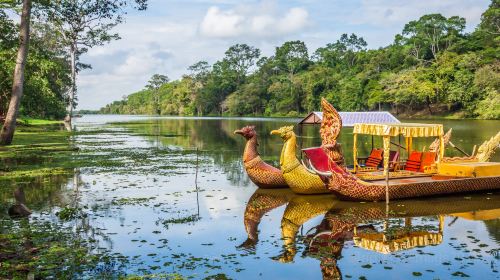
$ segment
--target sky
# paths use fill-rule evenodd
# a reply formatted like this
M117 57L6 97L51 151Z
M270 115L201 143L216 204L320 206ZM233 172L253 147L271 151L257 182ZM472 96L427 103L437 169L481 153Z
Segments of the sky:
M239 0L149 0L148 11L130 11L124 23L114 29L122 39L103 46L95 47L82 57L82 62L91 63L92 69L82 71L77 79L78 93L78 109L98 109L111 102L142 89L153 74L165 74L173 80L178 79L184 74L188 73L187 68L201 59L212 64L223 57L225 52L232 44L243 43L259 48L264 56L272 55L276 47L289 40L301 40L305 42L311 55L317 48L336 41L344 33L354 33L366 40L369 48L379 48L392 43L395 35L401 32L405 24L425 14L440 13L447 17L458 15L465 18L467 22L466 32L473 31L491 0L293 0L285 1L273 0L265 1Z

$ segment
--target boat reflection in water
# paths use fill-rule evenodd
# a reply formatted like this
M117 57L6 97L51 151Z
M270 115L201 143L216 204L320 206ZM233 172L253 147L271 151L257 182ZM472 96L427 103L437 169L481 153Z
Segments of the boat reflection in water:
M277 207L288 203L281 221L281 230L283 241L283 253L274 259L284 263L292 262L299 250L303 250L301 255L319 259L323 279L342 279L342 273L337 263L342 254L342 250L347 242L359 248L384 254L388 254L428 246L435 246L441 244L446 233L446 227L452 227L455 220L459 218L471 220L492 220L500 217L500 194L475 195L468 197L450 197L432 198L424 200L408 200L391 203L387 205L383 203L359 203L338 201L334 197L321 195L310 196L279 194L274 192L262 193L258 190L249 201L245 215L245 225L250 239L257 241L257 226L260 219L265 213ZM302 225L308 221L322 214L325 216L320 223L312 228L303 235L298 234ZM445 225L445 216L453 217L452 221ZM261 205L269 202L269 206Z

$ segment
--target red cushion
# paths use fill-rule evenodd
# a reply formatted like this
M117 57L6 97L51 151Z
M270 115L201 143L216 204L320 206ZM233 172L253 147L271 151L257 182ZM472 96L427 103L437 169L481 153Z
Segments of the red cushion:
M383 151L383 149L379 148L381 149L373 149L370 154L369 157L369 158L373 158L382 159Z
M380 164L383 158L382 156L383 154L383 149L379 148L381 149L372 149L372 150L369 156L366 161L365 166L370 167L378 167Z
M366 161L365 166L370 167L378 167L380 164L382 160L380 159L372 158L368 158Z
M412 151L412 152L408 158L408 159L405 166L405 170L410 171L415 171L415 172L420 170L422 154L422 152Z
M424 167L429 166L435 163L436 153L437 152L424 152L422 155L421 163L419 171L422 172L424 172Z
M408 158L408 160L420 162L422 157L422 152L414 151L412 151L412 152Z
M315 169L319 170L324 172L329 171L328 162L328 156L321 147L313 147L315 148L310 148L304 149L302 150L306 156L310 161L313 165Z

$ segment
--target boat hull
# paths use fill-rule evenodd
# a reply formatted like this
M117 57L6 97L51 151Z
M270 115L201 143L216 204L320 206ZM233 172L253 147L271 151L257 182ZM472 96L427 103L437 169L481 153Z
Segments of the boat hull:
M251 181L260 188L265 189L283 188L287 188L288 186L284 178L283 174L281 170L270 165L266 163L258 157L257 157L251 161L244 164L245 169Z
M310 173L302 164L298 164L296 167L291 170L283 170L283 175L288 185L293 192L299 194L320 194L329 193L328 189L327 189L325 184L318 175Z
M389 200L423 197L461 193L500 190L500 176L493 176L489 177L465 178L434 180L411 183L393 184L388 187L389 196ZM386 185L370 183L357 179L353 180L350 178L342 182L335 180L344 175L340 174L334 174L328 185L329 190L333 192L339 199L355 201L383 201L386 197Z

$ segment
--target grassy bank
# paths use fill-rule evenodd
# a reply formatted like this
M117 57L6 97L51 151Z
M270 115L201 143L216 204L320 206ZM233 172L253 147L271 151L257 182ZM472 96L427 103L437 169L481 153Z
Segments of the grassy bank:
M12 145L6 146L0 146L0 162L2 162L0 169L1 180L7 180L26 177L33 177L52 174L60 174L65 173L72 167L67 164L72 162L67 160L76 149L71 143L70 138L72 134L64 129L64 125L60 122L35 119L22 120L25 124L18 125Z
M48 125L63 124L63 121L61 120L53 120L41 119L31 118L25 117L27 118L22 118L18 119L19 124L22 125L30 126L39 125Z

